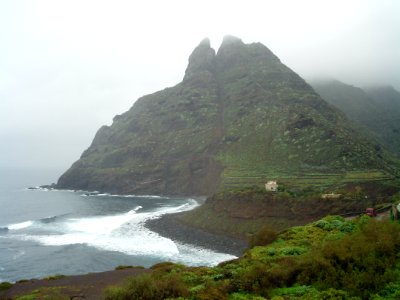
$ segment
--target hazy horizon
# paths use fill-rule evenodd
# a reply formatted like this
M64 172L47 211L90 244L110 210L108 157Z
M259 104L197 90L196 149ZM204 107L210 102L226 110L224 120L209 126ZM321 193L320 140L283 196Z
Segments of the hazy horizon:
M210 38L212 47L217 50L224 35L235 35L246 43L261 42L279 57L281 61L305 79L331 78L360 87L374 85L390 85L400 91L400 37L397 31L400 26L400 2L392 0L375 1L248 1L244 4L237 1L204 1L196 4L186 1L149 1L140 4L127 1L15 1L7 0L0 3L0 36L2 43L0 50L0 127L1 151L0 168L18 167L67 169L90 144L96 131L104 124L110 125L114 116L128 110L139 97L179 83L183 77L189 55L203 38Z

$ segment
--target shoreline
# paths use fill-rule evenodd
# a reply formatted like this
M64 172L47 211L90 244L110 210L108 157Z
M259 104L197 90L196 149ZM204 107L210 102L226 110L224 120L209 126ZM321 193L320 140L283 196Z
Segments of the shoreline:
M159 218L146 221L144 225L147 228L159 234L164 237L171 239L175 242L179 242L184 244L188 244L222 253L230 254L239 257L248 249L248 243L244 240L231 237L225 235L212 233L199 228L182 223L179 219L179 216L187 212L180 212L178 213L168 214L164 215ZM206 198L200 197L191 197L198 202L200 206L204 204Z

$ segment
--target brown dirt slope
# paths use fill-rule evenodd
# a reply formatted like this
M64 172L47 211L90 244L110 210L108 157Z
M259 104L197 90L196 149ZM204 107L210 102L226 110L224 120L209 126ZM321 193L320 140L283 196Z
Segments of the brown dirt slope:
M52 299L84 299L86 300L91 299L95 300L104 299L103 289L107 286L123 283L128 277L137 275L145 272L149 272L151 270L138 268L129 268L127 269L82 275L68 276L58 279L51 280L47 279L37 280L31 280L14 284L11 288L0 293L0 300L14 299L22 295L33 294L38 295L33 299L39 299L43 298L47 295Z

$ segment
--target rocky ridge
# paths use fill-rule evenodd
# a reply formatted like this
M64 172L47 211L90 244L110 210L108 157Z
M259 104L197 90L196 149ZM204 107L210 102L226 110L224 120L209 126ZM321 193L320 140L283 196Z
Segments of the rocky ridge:
M210 46L210 41L206 38L196 47L190 57L183 81L175 86L143 97L137 100L129 111L115 117L112 125L100 128L91 145L73 165L59 179L57 187L62 188L107 191L112 193L186 195L211 195L216 191L262 184L268 179L277 178L293 185L303 185L321 180L328 184L345 179L348 172L362 173L373 169L379 179L385 178L393 172L390 157L356 130L342 113L327 103L299 76L285 65L266 47L259 43L246 44L236 37L227 36L216 53ZM293 180L301 176L302 182Z

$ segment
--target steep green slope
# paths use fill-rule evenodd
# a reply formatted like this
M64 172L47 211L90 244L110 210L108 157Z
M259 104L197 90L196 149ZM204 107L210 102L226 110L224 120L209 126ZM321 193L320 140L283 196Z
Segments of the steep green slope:
M184 80L174 87L138 99L128 112L114 118L112 126L104 126L97 133L91 146L84 152L82 156L59 180L58 186L92 190L98 190L121 193L144 192L159 194L167 193L180 194L204 194L216 188L222 167L214 158L213 151L209 149L218 135L219 117L218 88L212 70L215 51L209 47L209 40L204 40L194 51L190 57Z
M384 87L366 88L365 91L369 97L373 100L384 116L384 119L380 121L379 125L382 130L380 134L384 145L399 157L400 157L400 93L391 86Z
M392 172L391 163L381 149L377 148L355 130L344 115L321 99L305 81L279 61L271 51L259 43L247 44L234 37L226 37L217 53L211 48L208 40L202 41L189 58L189 64L182 82L171 88L140 98L128 112L114 118L113 126L100 128L91 146L82 156L59 180L57 186L61 188L96 190L120 193L146 193L192 195L209 195L216 191L252 185L260 185L268 179L277 178L291 185L315 184L318 180L328 185L353 174L360 174L359 178L378 179L386 179Z
M275 300L294 299L350 299L354 300L369 299L400 299L400 260L398 254L400 247L399 224L387 221L377 221L366 216L351 221L335 216L330 216L316 222L300 227L293 227L269 239L269 245L255 247L247 251L241 258L223 263L213 268L199 267L187 267L179 264L165 263L154 265L151 273L132 278L122 286L111 286L106 291L106 299L210 299L255 300L270 299Z
M317 81L311 83L314 89L328 102L344 112L350 120L354 121L377 141L383 145L395 155L400 157L400 117L400 94L391 87L370 88L365 90L334 80L329 81Z

